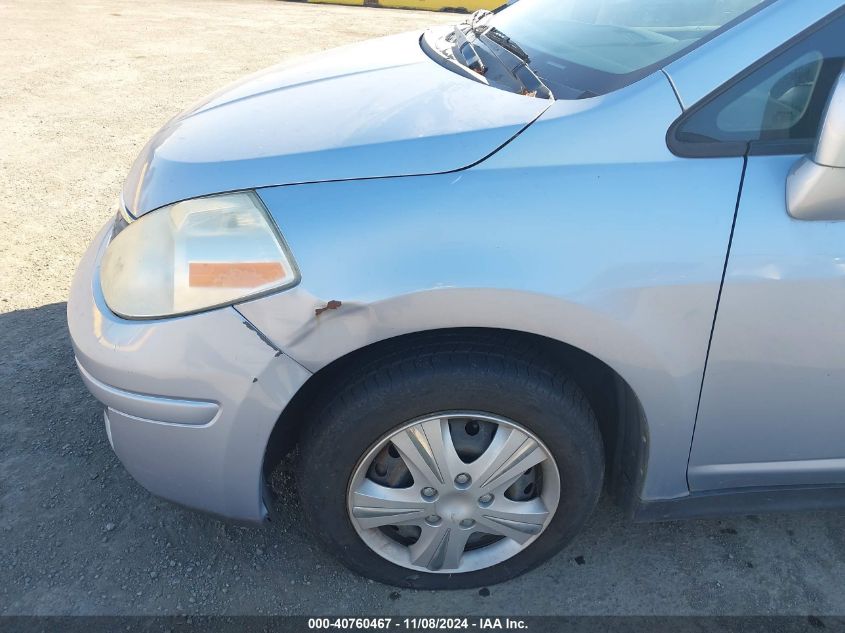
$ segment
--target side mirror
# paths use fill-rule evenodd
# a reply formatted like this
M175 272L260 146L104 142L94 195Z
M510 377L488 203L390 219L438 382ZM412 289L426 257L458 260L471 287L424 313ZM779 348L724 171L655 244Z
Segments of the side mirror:
M801 159L791 170L787 180L787 209L790 216L797 220L814 221L845 221L845 71L837 80L822 122L818 144L813 154Z

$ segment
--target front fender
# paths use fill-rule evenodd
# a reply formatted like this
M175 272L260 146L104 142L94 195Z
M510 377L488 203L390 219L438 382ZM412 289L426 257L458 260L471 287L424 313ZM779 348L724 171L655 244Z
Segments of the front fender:
M742 171L742 158L693 161L674 156L665 145L666 131L681 111L667 77L659 73L620 91L580 105L559 101L514 141L478 165L455 173L268 188L259 191L289 244L302 272L302 287L244 305L241 310L282 349L313 371L347 353L383 339L416 331L458 327L492 327L533 333L567 343L603 361L625 380L639 399L648 422L649 464L641 496L650 500L688 495L686 472L703 372Z
M711 213L718 206L712 193L700 192L706 199L684 207L685 220L667 232L668 198L687 196L690 183L676 183L671 177L649 193L649 205L634 198L626 207L607 203L615 187L593 186L580 167L572 167L569 177L581 181L581 191L600 212L581 214L576 206L550 209L498 186L496 205L479 203L485 188L507 175L491 172L285 187L261 192L298 261L303 277L301 287L240 305L238 309L287 354L314 372L348 353L384 339L425 330L461 327L485 327L522 331L561 341L587 352L610 366L629 384L641 402L648 424L650 462L641 496L649 500L687 495L686 465L730 222ZM615 175L619 187L634 187L645 175L632 165ZM566 188L566 177L558 173L556 182ZM520 209L518 217L507 209Z

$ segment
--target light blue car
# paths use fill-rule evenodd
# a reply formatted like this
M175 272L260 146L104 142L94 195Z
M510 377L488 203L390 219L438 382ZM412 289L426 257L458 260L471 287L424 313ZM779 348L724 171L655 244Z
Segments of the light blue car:
M381 582L424 588L454 588L501 582L548 560L579 532L605 489L638 521L845 506L845 4L841 0L524 0L493 13L479 12L459 25L375 40L270 69L223 90L170 121L145 147L126 180L116 217L104 227L81 262L68 302L68 319L80 374L103 405L111 445L133 477L156 495L231 519L261 525L292 500L270 501L267 477L285 454L298 446L296 477L308 530L346 565Z

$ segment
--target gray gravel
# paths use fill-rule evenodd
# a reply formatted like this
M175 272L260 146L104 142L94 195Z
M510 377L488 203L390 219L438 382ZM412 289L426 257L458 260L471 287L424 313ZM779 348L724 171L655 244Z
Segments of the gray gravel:
M101 411L77 378L65 326L64 301L74 267L92 236L105 219L131 161L149 135L173 114L220 85L278 60L360 39L454 19L444 15L257 1L68 1L0 0L0 357L0 614L172 614L176 613L373 614L845 614L845 522L841 513L786 515L651 525L630 525L610 503L603 502L583 535L567 550L530 575L486 590L435 593L394 589L354 576L325 555L300 527L300 510L292 491L291 465L287 463L275 477L282 521L265 530L236 527L153 498L130 479L111 452L102 427Z

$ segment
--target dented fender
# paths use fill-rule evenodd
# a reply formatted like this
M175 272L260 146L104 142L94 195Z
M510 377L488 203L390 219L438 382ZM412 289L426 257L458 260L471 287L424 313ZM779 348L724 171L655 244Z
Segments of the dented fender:
M542 117L501 150L476 166L455 173L274 187L257 190L296 260L303 279L297 288L239 305L244 315L287 354L315 372L344 355L390 337L427 330L462 327L499 328L535 334L566 343L594 356L616 371L637 395L646 416L650 455L642 495L644 499L687 496L686 471L703 371L742 169L741 158L698 163L674 156L666 146L665 132L681 113L674 91L663 73L658 73L623 90L584 102L555 102ZM631 110L641 113L636 127L629 126Z

